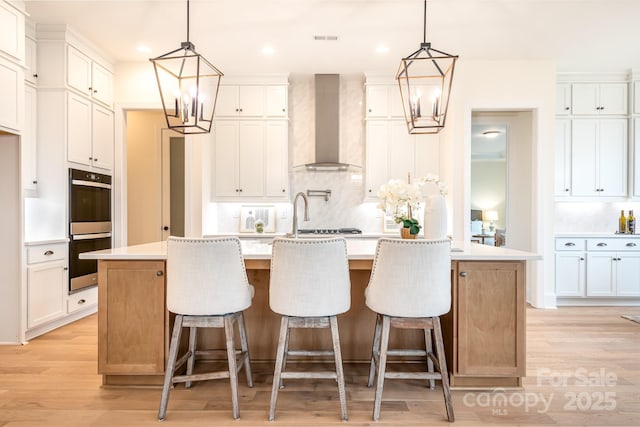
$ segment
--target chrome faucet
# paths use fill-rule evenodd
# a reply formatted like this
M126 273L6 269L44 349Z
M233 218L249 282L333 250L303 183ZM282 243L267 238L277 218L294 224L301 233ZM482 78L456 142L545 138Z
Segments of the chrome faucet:
M298 238L298 226L297 207L297 203L300 196L304 201L304 221L309 221L308 208L308 200L306 195L302 192L298 192L294 198L293 207L293 220L292 231L291 235L295 238Z

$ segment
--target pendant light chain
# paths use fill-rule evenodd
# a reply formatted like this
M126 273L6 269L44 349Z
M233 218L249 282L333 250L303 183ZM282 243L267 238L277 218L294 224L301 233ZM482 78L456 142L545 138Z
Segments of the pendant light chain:
M426 43L427 35L426 27L427 11L427 2L428 1L424 0L424 7L423 26L423 43Z
M189 36L189 32L190 28L189 29L190 23L190 4L189 0L187 0L187 24L186 28L187 32L187 42L191 41L190 40ZM425 3L425 8L426 6L426 1Z

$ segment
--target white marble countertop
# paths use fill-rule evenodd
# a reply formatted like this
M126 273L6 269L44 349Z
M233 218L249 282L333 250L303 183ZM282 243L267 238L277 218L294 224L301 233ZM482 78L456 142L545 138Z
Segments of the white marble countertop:
M452 244L451 260L469 260L490 261L513 260L540 260L541 256L534 253L473 243L454 242ZM82 259L113 260L166 260L166 242L155 242L145 244L83 253L78 256ZM349 238L347 242L347 251L349 260L373 260L377 240L369 238ZM271 244L261 239L241 239L243 256L248 260L256 260L271 259Z

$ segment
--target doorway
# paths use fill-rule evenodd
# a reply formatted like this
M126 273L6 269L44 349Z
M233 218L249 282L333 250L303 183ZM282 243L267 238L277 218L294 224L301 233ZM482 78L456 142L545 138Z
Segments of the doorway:
M474 110L472 114L470 206L473 212L472 217L480 212L480 219L486 234L494 237L490 243L515 249L530 251L533 245L531 235L533 216L532 211L533 179L531 162L533 146L533 111L494 111Z
M127 216L127 246L166 240L169 235L184 236L184 215L185 185L184 170L185 158L184 137L166 128L166 122L161 111L130 111L126 112Z

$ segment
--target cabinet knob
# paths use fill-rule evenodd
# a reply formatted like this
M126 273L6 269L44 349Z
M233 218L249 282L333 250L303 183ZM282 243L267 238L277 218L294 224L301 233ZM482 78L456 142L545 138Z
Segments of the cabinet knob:
M565 107L565 111L568 111L570 108L571 107Z
M88 90L91 91L94 89L91 87L89 87Z
M163 230L166 231L170 230L169 229L169 226L163 226Z
M164 272L163 274L163 271L158 270L156 273L157 276L159 277L163 276Z
M93 90L93 93L98 93L98 90Z
M566 245L564 246L571 247L575 246L575 243L571 242L569 242L564 244Z
M282 189L282 192L285 193L286 191L286 189Z
M284 107L282 110L282 112L285 112L286 111Z
M607 244L602 242L600 243L599 243L595 246L602 247L606 247L607 245Z
M87 302L86 301L85 299L80 299L77 303L79 305L81 305Z
M566 192L569 192L569 189L567 188L566 187L564 191Z
M95 158L93 159L95 163L96 162L98 161L98 158Z
M239 192L239 189L235 189L235 192Z
M32 75L34 78L38 78L38 74L37 73Z
M237 108L234 110L237 112L239 112L239 109Z
M462 277L467 277L467 272L461 272L458 274Z
M371 193L372 191L372 189L369 189L368 192Z
M636 243L630 242L632 243L628 243L625 245L629 247L633 247L637 246Z
M584 257L580 257L579 259L580 261L584 261Z
M70 269L68 267L64 267L63 269L64 271L68 271Z
M93 157L89 157L89 160L93 160Z
M239 192L242 192L243 190L244 189L239 189Z
M368 109L368 113L369 111L371 114L372 110L373 109Z
M44 252L45 257L46 256L50 256L54 254L54 251L50 250L48 250Z
M240 112L243 112L243 110L244 109L240 108Z

